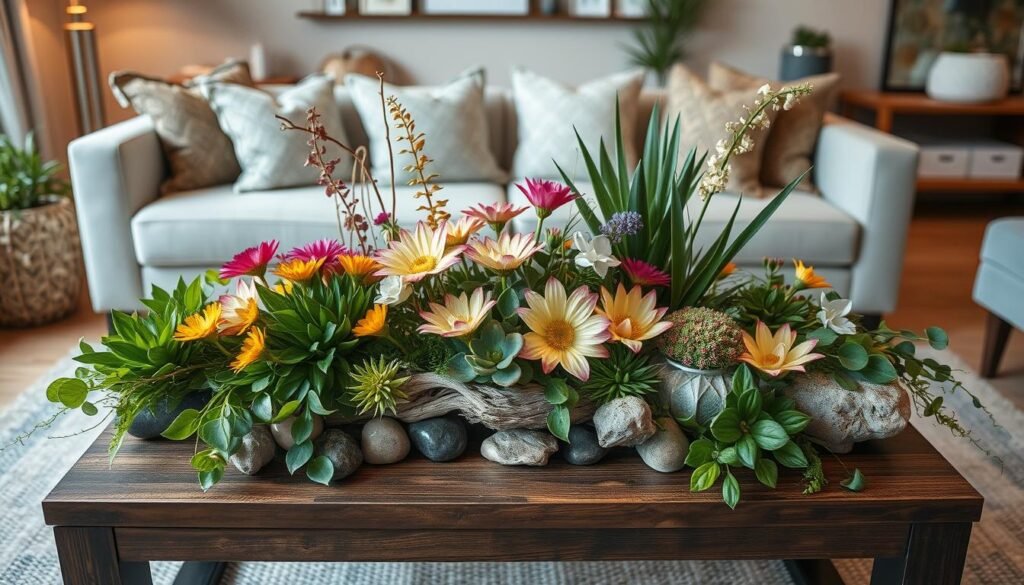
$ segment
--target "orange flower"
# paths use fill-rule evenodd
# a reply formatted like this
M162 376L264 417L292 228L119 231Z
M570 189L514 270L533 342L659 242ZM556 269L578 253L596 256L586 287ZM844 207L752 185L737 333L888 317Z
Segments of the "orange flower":
M445 245L448 247L464 245L468 241L470 237L476 233L486 225L485 221L477 217L463 216L456 222L450 221L446 223L447 232Z
M303 260L297 258L280 264L274 269L274 274L282 278L292 282L305 282L309 280L318 273L326 258Z
M193 341L205 339L216 334L221 315L221 307L220 303L211 303L205 307L202 313L198 313L188 316L182 324L179 324L174 335L174 339L178 341Z
M380 277L374 276L373 273L381 269L381 265L377 261L370 257L363 255L342 255L338 257L342 272L355 278L365 284L369 284L380 280Z
M789 371L805 372L804 364L823 358L821 354L810 353L818 343L814 338L793 347L798 334L788 324L784 324L773 335L765 323L758 320L755 337L750 335L745 331L741 332L747 351L738 358L772 377L778 377Z
M600 308L596 309L596 313L609 319L609 331L612 341L619 341L636 354L641 350L643 341L651 339L663 333L672 327L672 323L667 321L658 321L666 314L667 308L656 308L656 292L650 291L644 296L641 286L635 285L628 293L620 282L614 295L603 286L600 291L602 304Z
M363 319L360 319L352 330L352 332L356 337L381 336L386 333L387 305L377 304L368 310Z
M731 275L736 271L737 267L736 263L730 261L724 266L718 276L718 279L723 279Z
M813 266L805 266L802 260L794 259L795 273L795 281L794 288L797 290L823 288L832 288L825 278L815 273Z
M259 359L265 348L265 335L263 330L257 327L250 330L243 344L240 352L230 366L234 372L239 373L252 363Z

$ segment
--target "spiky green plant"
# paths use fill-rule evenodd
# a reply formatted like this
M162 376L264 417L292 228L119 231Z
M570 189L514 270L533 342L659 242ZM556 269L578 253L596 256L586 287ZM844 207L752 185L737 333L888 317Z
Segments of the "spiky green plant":
M635 46L626 48L634 64L652 70L657 76L660 83L664 84L666 73L672 65L685 57L684 44L686 35L695 25L705 4L705 0L648 0L648 16L643 26L634 31Z
M28 209L43 204L47 196L62 196L68 194L68 184L57 176L60 169L59 163L55 161L44 162L36 147L33 134L29 133L21 147L14 144L8 136L0 134L0 211Z
M347 388L353 392L352 399L361 415L372 411L374 417L380 417L389 412L397 414L397 401L406 399L407 395L400 389L411 377L398 375L402 364L397 360L386 361L383 356L376 361L372 358L365 360L362 364L354 366L350 377L354 383Z
M604 404L618 398L633 396L641 397L656 392L659 382L658 373L660 366L650 363L647 355L634 353L623 346L613 346L608 359L591 360L591 376L579 389L598 404Z

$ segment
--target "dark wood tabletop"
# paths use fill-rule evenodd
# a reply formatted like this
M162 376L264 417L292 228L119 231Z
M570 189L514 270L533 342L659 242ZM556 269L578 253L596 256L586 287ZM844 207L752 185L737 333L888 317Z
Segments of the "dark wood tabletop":
M398 465L361 467L354 475L329 487L311 483L300 473L290 477L279 460L251 478L230 468L221 483L203 494L188 463L195 443L127 439L111 467L106 456L107 432L96 441L43 502L45 521L56 528L63 567L65 557L110 554L115 566L157 560L358 560L362 561L696 559L774 558L793 559L875 557L879 583L957 583L970 528L981 516L983 498L913 427L896 438L863 444L841 460L849 469L858 468L867 476L868 488L858 494L842 489L843 467L829 456L823 464L832 483L821 493L803 496L799 471L782 470L775 491L759 485L750 473L739 471L743 499L735 511L722 504L719 488L703 493L689 493L690 470L666 475L647 468L633 450L615 451L597 466L575 467L555 457L546 468L504 467L482 459L473 448L455 462L434 463L414 454ZM952 558L957 580L935 580L936 568L914 569L914 560L938 537Z

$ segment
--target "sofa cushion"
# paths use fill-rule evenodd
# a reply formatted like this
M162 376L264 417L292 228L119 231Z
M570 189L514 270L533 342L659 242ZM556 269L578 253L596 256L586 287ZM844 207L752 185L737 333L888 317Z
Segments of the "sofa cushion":
M799 258L812 265L831 266L849 266L856 260L860 228L856 220L820 197L806 192L793 192L735 260L741 264L759 264L764 255L786 258ZM712 198L704 218L701 231L697 238L698 247L708 248L727 222L737 204L738 196L730 193L721 193ZM772 199L745 198L737 215L732 235L738 234ZM570 217L579 215L575 205L566 205L553 213L545 222L545 226L564 228ZM536 216L527 211L512 221L516 231L532 231L536 225ZM525 197L512 185L507 190L508 201L516 205L530 205ZM696 196L689 204L690 216L696 218L701 202ZM587 198L592 191L591 183L577 182L576 186ZM577 229L586 228L580 218L576 225ZM597 213L596 204L591 204Z
M325 197L321 187L306 187L266 192L252 192L243 197L233 193L230 184L218 187L181 193L159 199L143 208L132 218L131 226L137 260L143 266L182 266L217 265L231 258L235 253L262 240L278 239L283 251L321 238L338 236L334 203ZM504 200L503 186L490 183L454 183L446 186L439 194L448 201L448 209L456 218L462 209L481 203L496 203ZM410 187L398 187L396 215L400 226L411 228L423 215ZM386 202L390 200L390 189L381 189Z
M1009 272L1024 280L1024 227L1024 218L1003 218L992 222L987 226L981 253L982 262L992 262L1000 265Z

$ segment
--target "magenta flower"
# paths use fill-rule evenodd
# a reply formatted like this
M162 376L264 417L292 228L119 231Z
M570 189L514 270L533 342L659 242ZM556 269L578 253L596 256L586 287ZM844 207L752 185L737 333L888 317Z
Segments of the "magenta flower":
M284 260L288 261L297 259L305 261L314 261L322 259L326 261L333 261L340 255L347 253L347 248L336 240L330 239L321 239L300 247L296 247L284 255Z
M245 275L249 275L262 277L265 273L267 266L277 251L280 242L274 240L262 242L258 245L247 249L237 254L228 262L223 265L219 275L221 279L228 279Z
M525 187L521 184L516 185L534 207L538 217L542 219L550 216L553 211L574 200L576 196L571 193L571 188L556 182L542 179L531 179L527 178Z
M380 226L388 223L391 221L391 217L390 213L386 212L380 212L375 218L373 222L375 226Z
M627 258L622 260L620 267L627 275L634 285L653 287L662 286L669 286L671 282L671 278L668 274L645 261Z

